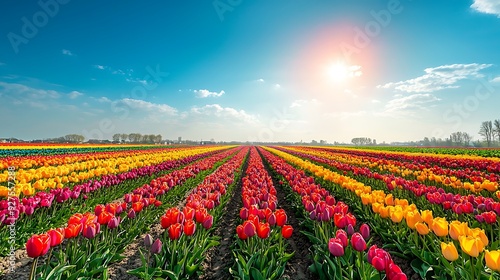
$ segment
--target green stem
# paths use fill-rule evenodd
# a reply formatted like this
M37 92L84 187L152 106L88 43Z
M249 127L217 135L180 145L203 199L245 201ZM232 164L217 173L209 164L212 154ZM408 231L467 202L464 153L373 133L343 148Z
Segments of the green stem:
M32 280L34 280L36 275L36 268L37 266L38 258L39 257L35 258L32 265L32 269L31 270L29 279Z

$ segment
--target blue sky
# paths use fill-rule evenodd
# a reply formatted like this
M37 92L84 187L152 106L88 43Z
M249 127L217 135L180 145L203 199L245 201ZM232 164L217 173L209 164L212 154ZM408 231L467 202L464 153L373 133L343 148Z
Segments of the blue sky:
M109 139L116 133L161 134L164 139L214 139L218 141L305 141L318 140L348 142L355 137L369 137L381 142L417 140L429 137L445 138L455 131L469 132L477 141L480 122L500 118L498 107L500 100L500 4L497 0L453 1L426 1L394 0L374 1L300 0L291 2L279 1L218 0L214 1L83 1L57 0L23 1L7 0L0 3L0 119L0 137L15 137L25 139L42 139L77 133L89 138Z

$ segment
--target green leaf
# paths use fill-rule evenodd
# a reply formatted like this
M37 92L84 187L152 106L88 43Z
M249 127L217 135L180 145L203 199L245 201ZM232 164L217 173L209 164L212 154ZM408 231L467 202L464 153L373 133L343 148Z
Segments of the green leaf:
M250 271L252 278L252 279L259 280L265 280L265 279L261 272L260 271L253 267L249 269L251 270Z
M425 279L428 272L432 270L432 267L428 264L419 259L415 259L410 263L414 271L418 273L422 279Z

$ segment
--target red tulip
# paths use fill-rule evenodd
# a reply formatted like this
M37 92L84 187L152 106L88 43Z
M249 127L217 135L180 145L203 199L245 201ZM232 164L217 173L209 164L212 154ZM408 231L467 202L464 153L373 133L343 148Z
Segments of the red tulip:
M257 227L257 235L260 237L258 238L264 239L268 238L270 234L270 227L269 223L265 222L267 223L259 223Z
M212 227L213 223L213 216L209 214L208 213L205 217L205 218L202 223L202 226L206 229L210 229Z
M243 240L247 239L249 237L245 234L243 225L238 225L236 229L237 234L240 239Z
M173 240L179 239L182 233L182 224L178 223L173 223L168 229L169 238Z
M28 256L32 258L36 258L44 255L47 253L51 246L51 242L50 237L48 234L42 234L38 235L34 234L27 242L26 245L26 249Z
M194 219L195 215L195 209L191 207L187 206L186 207L185 206L183 210L184 216L184 217L186 220L190 220Z
M367 256L368 260L368 261L373 267L379 271L384 271L391 260L391 259L388 253L384 250L379 248L375 245L373 245L369 248Z
M256 227L253 222L249 221L251 220L246 220L243 224L243 226L244 232L247 237L251 237L255 235L256 231Z
M98 220L99 224L104 225L104 224L108 224L110 220L114 217L114 215L106 211L102 211L98 216Z
M101 204L97 205L96 205L94 209L94 212L96 216L98 216L105 210L105 206Z
M201 223L204 221L205 217L208 213L206 208L197 208L196 211L195 216L196 222Z
M290 238L293 232L293 227L290 225L284 225L281 232L283 237L287 239Z
M244 220L246 220L248 218L249 212L247 208L243 207L240 210L239 214L241 219Z
M183 226L184 232L185 235L190 236L194 234L196 229L196 223L191 219L189 219L185 221Z
M336 231L336 238L340 239L343 242L341 243L344 248L347 247L348 243L348 239L347 234L344 230L340 229Z
M408 277L404 274L399 266L392 262L390 262L386 268L386 274L388 279L393 280L406 280L407 278Z
M351 243L353 247L356 251L361 251L359 252L366 250L367 244L366 246L366 241L365 241L360 233L357 232L353 234L351 238Z
M80 223L76 224L68 224L68 225L65 229L65 238L68 239L73 238L77 236L81 233L83 227L84 226Z
M281 227L285 225L287 221L287 217L286 213L283 209L279 209L275 211L276 219L276 224Z
M344 247L342 246L342 242L340 239L336 238L332 238L329 240L328 247L331 254L337 257L343 256L344 254Z
M133 203L132 204L132 208L136 213L140 213L142 210L144 206L144 203L142 202L135 202Z
M68 221L68 225L71 224L81 224L81 220L83 219L83 214L79 213L75 213L77 214L74 214L70 217Z
M337 228L342 229L346 227L348 225L347 220L344 214L342 213L336 213L338 212L334 213L334 223Z
M51 242L49 246L54 247L60 245L64 239L65 232L64 228L55 228L57 229L52 229L47 232L47 233L50 237Z

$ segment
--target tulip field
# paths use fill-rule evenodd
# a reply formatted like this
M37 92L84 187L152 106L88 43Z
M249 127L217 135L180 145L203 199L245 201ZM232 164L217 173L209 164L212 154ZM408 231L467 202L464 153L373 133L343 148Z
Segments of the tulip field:
M54 145L0 144L0 279L327 279L500 279L500 232L498 222L500 211L500 158L497 150L484 150L443 148L425 149L404 147L364 148L321 146L235 146L213 145L200 146L126 145Z

